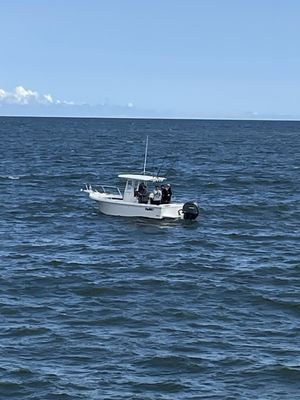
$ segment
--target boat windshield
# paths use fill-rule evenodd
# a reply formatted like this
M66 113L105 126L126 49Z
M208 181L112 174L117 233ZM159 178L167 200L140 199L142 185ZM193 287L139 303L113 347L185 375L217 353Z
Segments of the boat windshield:
M94 189L98 191L99 193L103 193L104 194L116 196L117 195L121 195L121 193L118 187L114 186L100 185L96 185L98 186L94 186Z

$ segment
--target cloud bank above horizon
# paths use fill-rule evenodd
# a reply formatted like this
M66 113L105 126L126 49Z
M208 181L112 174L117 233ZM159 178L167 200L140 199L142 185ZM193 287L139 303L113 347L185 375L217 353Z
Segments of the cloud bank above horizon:
M108 101L101 104L77 103L73 101L69 101L57 99L49 93L42 94L35 90L29 89L19 84L11 92L0 87L0 116L28 116L71 117L134 118L172 118L195 119L255 119L259 120L263 119L278 120L300 120L300 115L278 114L259 113L255 111L228 114L228 113L211 114L200 111L194 114L182 113L150 109L144 109L136 107L130 100L127 104L123 105L114 104Z
M15 87L12 91L8 91L0 87L0 115L5 116L27 115L38 116L95 116L104 117L106 116L127 117L142 116L138 113L144 113L147 117L147 111L137 110L134 104L130 101L125 105L119 105L108 103L99 104L77 103L73 101L68 101L54 98L51 94L42 94L35 90L29 89L20 85Z
M27 105L31 104L48 105L57 104L74 105L74 102L62 101L57 99L53 99L53 97L49 94L40 94L36 91L24 88L23 86L17 86L14 90L10 92L0 88L0 104L9 105Z

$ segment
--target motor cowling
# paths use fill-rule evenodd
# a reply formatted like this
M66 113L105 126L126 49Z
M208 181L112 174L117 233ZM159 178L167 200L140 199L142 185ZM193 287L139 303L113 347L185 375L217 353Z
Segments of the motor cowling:
M187 202L183 205L182 212L185 220L194 220L198 217L199 213L199 208L196 202L188 201L190 202Z

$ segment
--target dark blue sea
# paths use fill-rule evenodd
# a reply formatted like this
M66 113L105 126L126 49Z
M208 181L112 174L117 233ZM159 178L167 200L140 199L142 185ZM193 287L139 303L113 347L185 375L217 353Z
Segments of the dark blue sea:
M300 397L300 122L95 119L53 118L1 118L0 123L0 264L0 400L101 400L138 399L143 400L228 399L292 400ZM104 216L98 211L97 204L80 191L84 184L122 184L116 176L123 172L140 172L143 168L145 139L149 135L147 171L167 176L176 199L198 201L202 211L197 221L161 221Z

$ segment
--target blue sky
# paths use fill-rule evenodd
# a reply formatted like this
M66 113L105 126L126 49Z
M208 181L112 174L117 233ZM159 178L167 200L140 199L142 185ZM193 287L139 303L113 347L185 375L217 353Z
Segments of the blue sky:
M0 114L30 114L49 115L54 114L85 115L217 118L300 118L300 1L292 0L99 0L1 0L0 44L1 55L0 68Z

